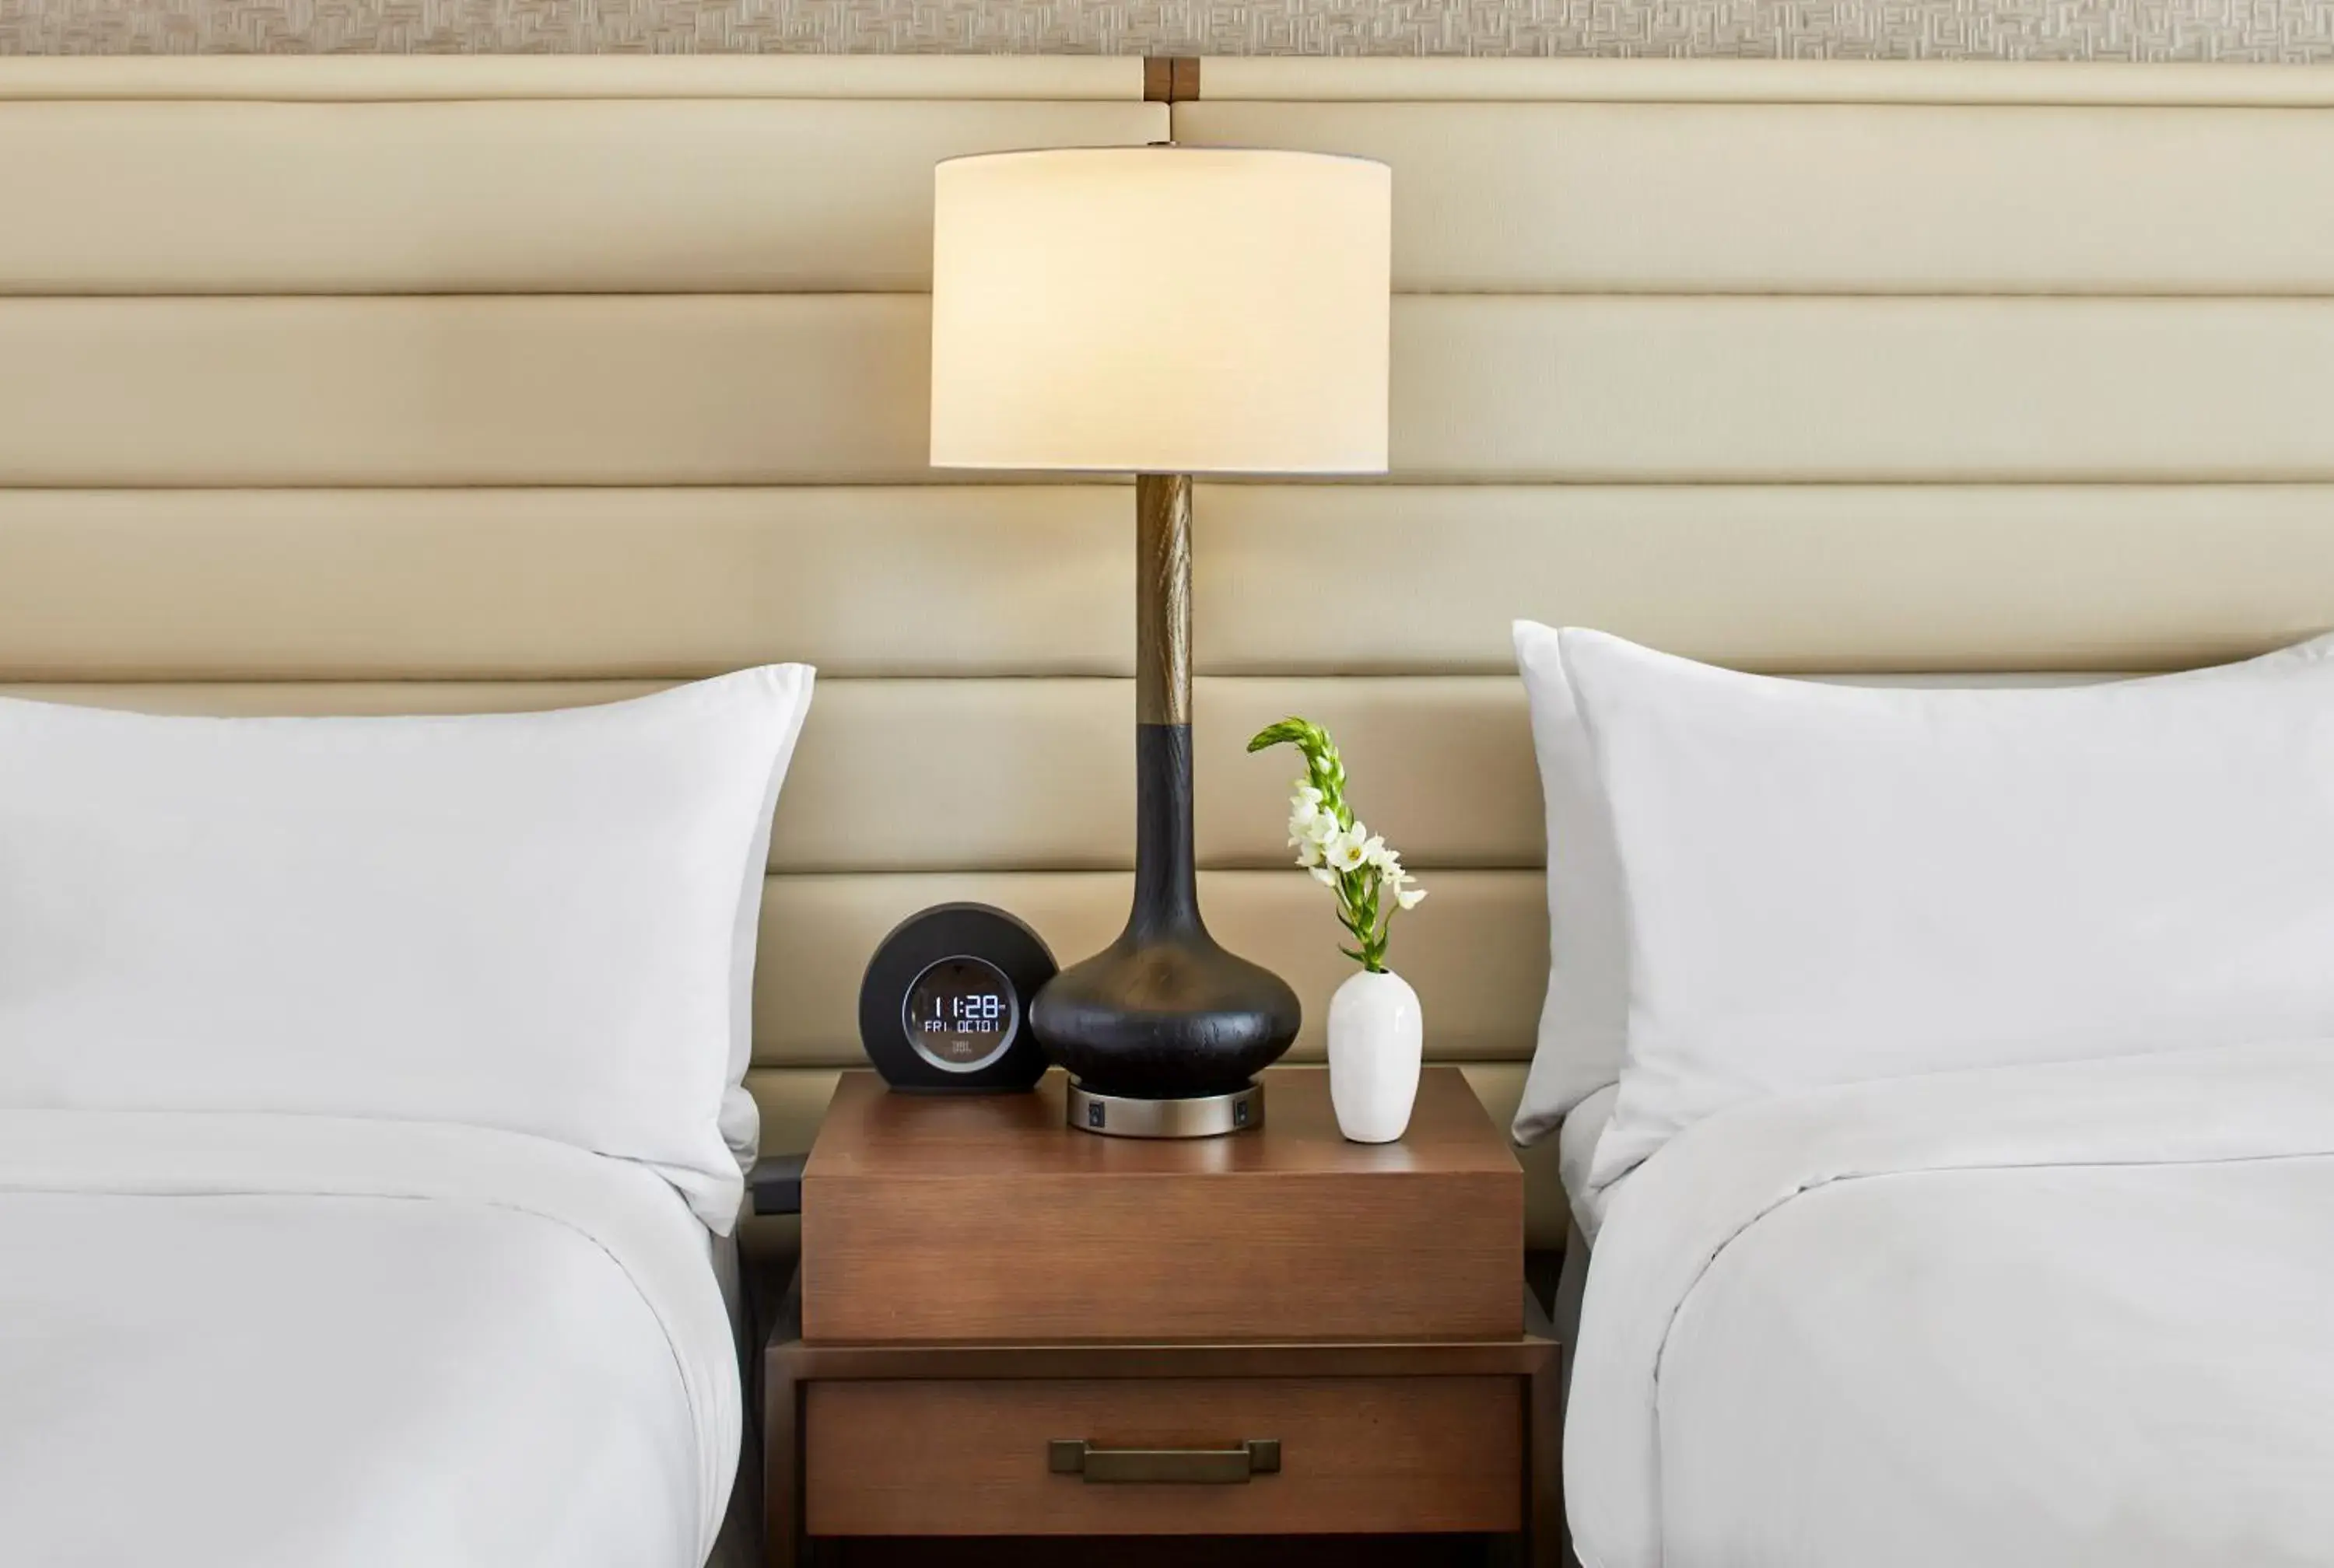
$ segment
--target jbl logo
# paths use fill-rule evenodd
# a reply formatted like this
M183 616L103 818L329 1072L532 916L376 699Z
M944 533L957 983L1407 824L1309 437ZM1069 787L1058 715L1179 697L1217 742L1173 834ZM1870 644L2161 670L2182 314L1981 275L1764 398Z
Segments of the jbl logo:
M1087 1111L1087 1121L1089 1128L1098 1130L1105 1127L1106 1116L1106 1106L1099 1102L1090 1102Z

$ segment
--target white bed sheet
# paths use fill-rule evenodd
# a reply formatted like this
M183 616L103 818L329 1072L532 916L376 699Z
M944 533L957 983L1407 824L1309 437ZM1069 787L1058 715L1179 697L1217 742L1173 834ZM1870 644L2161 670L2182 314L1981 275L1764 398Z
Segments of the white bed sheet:
M741 1416L736 1353L705 1231L669 1184L645 1169L523 1135L462 1127L304 1117L0 1111L0 1563L190 1568L694 1568L710 1551L734 1474Z
M1736 1108L1686 1132L1613 1192L1589 1274L1565 1435L1569 1515L1587 1568L1805 1568L2244 1563L2252 1568L2334 1559L2334 1042L1895 1079Z

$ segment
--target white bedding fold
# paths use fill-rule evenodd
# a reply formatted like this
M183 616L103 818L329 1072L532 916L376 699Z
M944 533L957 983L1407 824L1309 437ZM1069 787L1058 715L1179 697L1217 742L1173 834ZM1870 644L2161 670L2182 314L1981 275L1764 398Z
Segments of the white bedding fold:
M1588 1280L1565 1434L1569 1516L1587 1568L1839 1563L2328 1562L2334 1535L2334 1044L2320 1041L1890 1080L1738 1107L1685 1131L1612 1194Z
M742 1419L735 1352L703 1227L653 1171L534 1137L460 1126L270 1115L0 1111L0 1561L100 1563L168 1561L191 1568L337 1568L428 1562L438 1567L684 1568L709 1551L733 1477Z

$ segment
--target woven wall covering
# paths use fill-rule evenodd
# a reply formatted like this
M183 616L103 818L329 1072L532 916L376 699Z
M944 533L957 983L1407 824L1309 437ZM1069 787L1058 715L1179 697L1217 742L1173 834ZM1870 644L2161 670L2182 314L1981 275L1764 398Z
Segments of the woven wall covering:
M2334 0L0 0L0 53L545 52L992 52L1375 54L1429 53L2103 60L2334 61Z

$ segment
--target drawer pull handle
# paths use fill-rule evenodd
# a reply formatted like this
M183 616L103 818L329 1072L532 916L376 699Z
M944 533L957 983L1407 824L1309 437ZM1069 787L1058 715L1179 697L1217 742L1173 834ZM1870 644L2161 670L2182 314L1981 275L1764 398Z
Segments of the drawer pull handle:
M1276 1474L1281 1469L1279 1439L1249 1439L1236 1447L1220 1449L1177 1448L1105 1448L1079 1439L1053 1439L1047 1444L1049 1470L1055 1474L1081 1476L1086 1484L1245 1484L1255 1475Z

